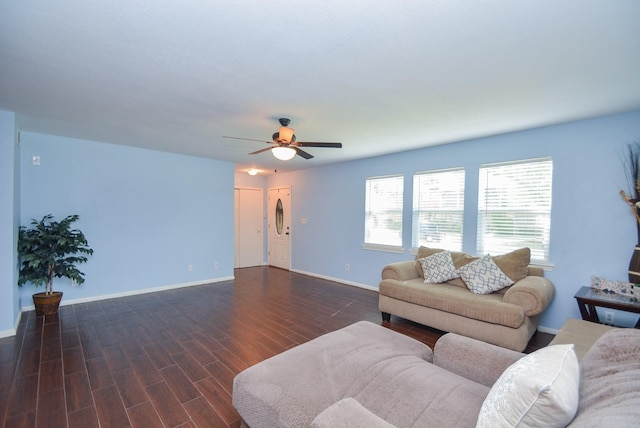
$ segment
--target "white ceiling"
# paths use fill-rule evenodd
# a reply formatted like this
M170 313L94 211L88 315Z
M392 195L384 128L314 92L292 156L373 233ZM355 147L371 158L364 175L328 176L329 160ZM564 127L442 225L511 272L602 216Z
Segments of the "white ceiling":
M21 130L169 151L235 162L237 171L256 166L266 172L298 169L631 110L640 109L640 0L419 0L227 1L185 0L96 1L76 0L0 0L0 109L14 111ZM341 141L344 149L308 148L314 160L276 161L268 151L251 157L246 153L266 147L264 143L222 139L223 134L269 141L280 117L289 117L299 141Z

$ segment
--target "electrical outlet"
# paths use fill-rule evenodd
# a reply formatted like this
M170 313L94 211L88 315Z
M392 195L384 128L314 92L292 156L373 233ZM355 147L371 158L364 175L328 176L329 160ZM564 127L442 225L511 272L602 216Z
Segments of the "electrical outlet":
M349 263L345 263L344 267L345 271L349 271L350 270L350 266Z
M614 312L612 311L604 311L604 323L608 325L614 325Z
M219 268L219 264L217 260L215 263L214 261L214 269L218 269Z
M192 264L188 264L187 269L188 272L192 272L193 270L193 266Z

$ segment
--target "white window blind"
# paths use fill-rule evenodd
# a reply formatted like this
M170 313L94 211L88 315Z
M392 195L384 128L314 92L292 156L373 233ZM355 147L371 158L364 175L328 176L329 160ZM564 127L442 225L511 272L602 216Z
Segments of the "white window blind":
M366 179L365 234L365 244L373 245L401 247L402 243L403 192L404 184L403 176L399 176L374 177Z
M479 181L477 254L500 254L524 247L530 247L532 262L549 263L550 224L552 195L552 159L544 158L513 163L485 165L480 167Z
M413 194L412 237L412 247L426 246L458 251L462 250L463 217L464 211L465 169L456 169L418 173L414 175Z

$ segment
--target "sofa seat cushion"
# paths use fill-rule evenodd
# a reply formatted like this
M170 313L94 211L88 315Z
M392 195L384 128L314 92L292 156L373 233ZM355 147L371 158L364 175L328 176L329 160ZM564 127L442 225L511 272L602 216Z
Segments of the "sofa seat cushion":
M551 346L558 344L574 344L576 355L581 361L588 351L603 334L615 328L615 327L605 325L579 319L569 318L564 324L549 344Z
M386 421L398 427L422 427L429 426L474 427L482 404L489 391L488 387L472 381L433 364L427 363L412 356L397 356L370 367L346 392L347 396L353 397L367 409L374 409L375 414Z
M476 295L467 289L447 283L439 284L424 284L421 278L407 281L383 280L380 284L379 291L381 295L427 307L490 323L503 325L513 328L519 328L525 320L524 308L516 305L503 302L503 295L498 293L483 295Z
M318 415L312 422L311 428L334 428L338 427L361 428L396 428L396 427L379 417L368 409L361 405L358 401L351 397L347 397L333 404Z
M573 427L593 427L597 426L620 427L639 427L640 418L640 329L615 328L604 333L594 344L581 361L581 374L580 397L577 415L569 426Z
M363 321L322 336L272 357L245 370L234 378L233 391L233 404L245 422L252 427L309 426L314 418L324 410L336 402L347 397L346 391L363 378L372 367L384 366L389 360L399 357L410 357L414 361L430 365L433 355L431 349L421 342L372 323Z

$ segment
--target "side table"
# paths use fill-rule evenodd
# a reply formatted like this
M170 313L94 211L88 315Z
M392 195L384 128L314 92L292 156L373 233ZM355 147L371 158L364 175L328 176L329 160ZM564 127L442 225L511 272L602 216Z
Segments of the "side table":
M633 297L583 286L578 291L574 296L576 300L583 320L600 323L598 315L596 311L596 307L601 307L640 314L640 301ZM640 329L640 318L634 327Z

